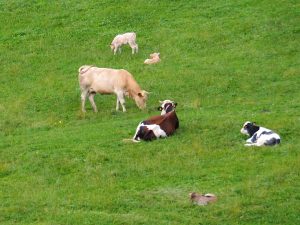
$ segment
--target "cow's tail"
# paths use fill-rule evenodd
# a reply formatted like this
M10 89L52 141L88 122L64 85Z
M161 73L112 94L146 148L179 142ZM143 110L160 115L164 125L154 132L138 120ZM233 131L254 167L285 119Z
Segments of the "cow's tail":
M137 140L130 138L132 139L123 139L123 142L129 142L137 143L141 142Z
M92 65L83 65L85 66L81 66L78 71L80 76L81 75L82 75L87 72L90 68L95 67Z

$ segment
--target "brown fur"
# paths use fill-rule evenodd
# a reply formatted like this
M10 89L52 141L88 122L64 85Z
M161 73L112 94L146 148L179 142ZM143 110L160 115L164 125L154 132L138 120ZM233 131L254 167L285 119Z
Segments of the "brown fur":
M143 122L146 124L156 124L160 126L162 130L164 130L168 136L174 133L175 131L179 126L179 121L175 111L172 111L168 113L167 114L154 116L151 117L145 121Z
M193 192L189 194L190 196L191 201L196 204L199 205L206 205L210 203L216 202L217 201L217 197L213 194L199 194L195 192Z

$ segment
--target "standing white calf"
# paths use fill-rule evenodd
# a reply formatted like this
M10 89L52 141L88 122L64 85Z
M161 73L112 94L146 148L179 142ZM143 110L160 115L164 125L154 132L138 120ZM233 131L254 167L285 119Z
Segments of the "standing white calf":
M144 62L144 64L154 64L160 62L160 56L159 58L160 54L161 53L154 53L150 54L150 59L146 59Z
M120 34L115 37L112 42L110 46L113 51L114 51L114 55L116 54L118 49L119 49L119 52L121 52L121 46L127 44L131 47L132 51L132 55L133 54L138 52L138 45L136 42L136 35L134 32L130 32L128 33Z
M94 111L97 112L97 108L94 101L94 97L97 93L102 94L116 94L117 100L116 110L120 110L119 109L120 102L124 112L126 111L125 104L125 96L131 97L135 100L136 104L140 109L144 109L146 106L147 96L149 92L142 90L131 74L127 71L122 69L98 68L99 67L85 65L79 68L79 83L81 91L82 111L85 112L85 101L88 96Z

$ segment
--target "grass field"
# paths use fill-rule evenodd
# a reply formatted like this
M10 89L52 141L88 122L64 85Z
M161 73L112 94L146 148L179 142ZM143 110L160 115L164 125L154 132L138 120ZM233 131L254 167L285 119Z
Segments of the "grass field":
M300 131L300 56L299 52L300 42L300 5L298 1L289 0L245 0L239 1L193 0L159 1L145 0L117 1L113 0L85 1L0 0L0 58L1 62L0 83L0 224L68 224L72 225L95 224L266 224L300 224ZM78 68L86 63L102 67L123 68L132 73L142 88L151 92L146 111L140 111L131 99L126 101L127 113L115 112L115 96L95 96L99 112L94 114L89 103L85 115L80 110L80 92L78 82ZM158 100L171 99L178 103L177 112L181 124L175 135L167 139L136 144L122 142L124 138L132 137L139 122L157 113ZM279 133L282 139L281 145L276 147L250 148L244 147L245 138L239 131L246 120L254 121ZM135 30L140 52L136 55L131 55L131 48L124 46L121 54L114 56L108 46L115 35ZM214 193L219 197L219 201L206 207L192 205L187 194L193 191ZM157 65L147 66L142 64L151 52L160 52L162 61Z

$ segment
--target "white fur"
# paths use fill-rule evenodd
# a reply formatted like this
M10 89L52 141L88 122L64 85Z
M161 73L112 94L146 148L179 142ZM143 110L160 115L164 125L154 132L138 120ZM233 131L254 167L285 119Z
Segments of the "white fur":
M151 125L146 125L146 126L148 129L153 131L154 135L158 138L163 137L167 137L167 133L166 135L165 131L162 130L159 125L153 124Z
M160 103L162 108L161 115L162 115L166 114L167 108L165 110L165 104L170 103L173 105L174 103L175 105L175 102L170 100L165 100L163 101L159 101L159 103Z
M155 138L167 137L167 134L161 129L159 125L154 124L148 125L144 125L141 121L140 123L136 129L135 135L134 136L132 140L135 142L140 142L140 138L138 136L138 140L135 139L137 134L138 133L141 126L145 126L146 127L150 130L152 130L154 134L157 137Z
M114 55L116 54L118 50L121 52L121 46L127 44L131 47L132 51L132 55L133 54L138 52L138 45L136 42L136 35L134 32L130 32L128 33L120 34L115 37L110 45L112 50L114 51Z

